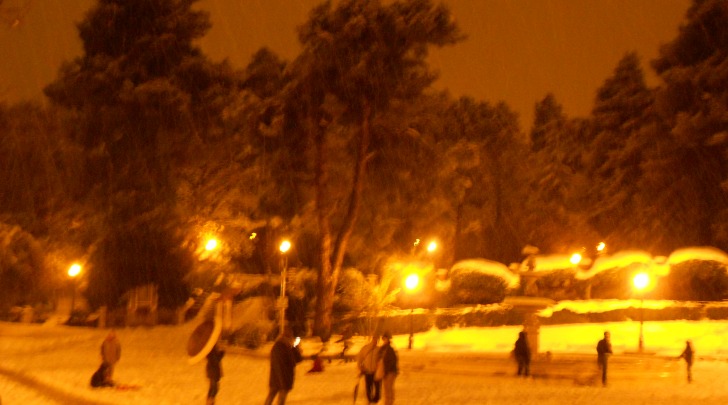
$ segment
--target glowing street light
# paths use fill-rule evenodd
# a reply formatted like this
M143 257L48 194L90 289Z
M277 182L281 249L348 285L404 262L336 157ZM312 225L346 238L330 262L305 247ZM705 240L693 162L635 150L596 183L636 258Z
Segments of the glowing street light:
M420 280L418 274L411 274L406 277L405 282L405 286L408 293L410 294L414 293L417 289L419 285ZM410 318L410 333L409 338L408 349L411 350L413 346L413 316L414 306L412 306L409 318Z
M428 244L427 248L427 252L430 253L432 253L436 251L438 246L437 247L437 242L433 241L432 241Z
M569 261L574 265L578 265L582 260L582 255L578 253L574 253L570 258Z
M285 311L288 305L286 294L286 288L287 266L288 261L287 254L291 247L291 243L287 240L283 240L279 246L279 250L281 253L282 260L281 275L281 285L280 296L278 304L279 314L279 321L280 335L283 335L285 323Z
M640 326L639 331L638 352L641 353L644 351L643 322L644 324L643 310L644 290L649 286L650 282L650 278L648 274L643 272L640 272L634 276L633 280L633 284L635 288L638 292L640 296Z
M605 242L599 242L596 247L597 253L598 254L602 254L604 253L606 249L606 245Z
M75 306L75 300L77 285L76 281L77 277L81 274L82 270L82 266L77 263L73 263L69 268L67 272L68 276L72 279L72 297L71 304L69 320L73 313Z
M82 270L82 266L76 263L73 263L69 268L67 273L72 279L76 277L80 274Z
M213 238L212 238L208 240L205 245L205 250L209 251L213 251L214 250L218 247L219 243L217 239Z

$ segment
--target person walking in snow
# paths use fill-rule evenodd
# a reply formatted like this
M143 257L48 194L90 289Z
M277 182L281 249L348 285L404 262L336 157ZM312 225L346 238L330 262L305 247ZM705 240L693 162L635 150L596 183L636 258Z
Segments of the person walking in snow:
M528 377L530 372L530 368L531 352L528 343L525 331L521 331L517 340L515 343L514 354L516 360L518 364L518 370L517 375L520 376Z
M357 356L357 362L360 374L364 376L365 382L366 394L369 404L375 404L379 402L381 390L381 381L375 380L375 374L377 366L378 354L379 349L378 344L379 340L379 336L375 334L369 343L363 346L360 350Z
M271 349L270 360L269 392L264 405L271 405L276 396L278 396L277 405L284 405L286 398L294 383L296 364L302 361L302 356L298 347L293 344L293 334L290 327L285 327L282 334L278 338Z
M106 375L106 381L113 384L113 376L116 363L120 360L121 352L121 346L113 328L102 343L101 348L101 352L102 364L106 365L105 369Z
M217 394L219 390L219 382L223 374L222 370L221 361L225 353L218 341L207 356L206 375L209 380L209 386L206 404L209 405L213 405Z
M606 331L605 330L603 339L599 341L596 348L598 356L597 360L602 372L602 383L605 387L607 384L608 359L612 352L612 348L610 338L610 332Z
M398 357L396 352L391 345L391 340L392 336L389 332L385 332L382 337L383 339L383 344L379 350L378 349L379 359L383 365L383 372L382 385L385 405L390 405L394 404L395 395L394 386L395 380L398 374Z
M691 340L686 340L686 346L684 350L679 357L685 360L687 369L687 379L688 383L692 382L692 371L691 373L693 363L694 355L694 351Z

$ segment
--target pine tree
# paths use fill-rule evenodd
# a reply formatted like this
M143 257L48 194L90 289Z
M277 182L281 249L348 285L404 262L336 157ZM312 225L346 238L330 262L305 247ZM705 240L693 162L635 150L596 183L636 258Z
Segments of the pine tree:
M115 306L125 289L148 283L159 284L161 306L174 306L187 298L182 278L191 266L190 253L182 247L184 232L176 197L180 169L190 158L200 139L214 134L204 130L219 111L220 105L210 102L233 85L225 66L211 64L194 44L210 27L207 14L192 8L197 0L99 0L78 26L84 55L63 66L57 80L44 90L54 103L75 111L78 115L74 136L84 148L87 156L85 180L90 204L101 209L104 225L98 228L102 233L93 249L89 280L90 299L93 304Z

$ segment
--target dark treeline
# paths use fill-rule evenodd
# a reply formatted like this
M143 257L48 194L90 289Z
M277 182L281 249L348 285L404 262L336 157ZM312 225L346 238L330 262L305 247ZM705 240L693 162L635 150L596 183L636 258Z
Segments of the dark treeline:
M155 281L160 287L161 305L173 307L186 299L191 280L204 279L198 259L203 235L214 234L224 243L214 271L264 273L279 271L277 244L282 235L294 240L290 265L319 269L315 332L322 337L330 333L333 298L341 269L350 266L376 274L390 256L410 253L414 239L436 237L443 248L437 264L444 268L458 260L477 257L509 263L522 260L521 249L530 244L547 253L564 253L605 241L612 251L635 248L662 255L684 246L711 245L728 251L728 24L728 3L721 0L694 0L676 37L660 49L659 56L647 65L662 79L659 87L647 88L639 55L627 53L597 91L590 116L569 118L551 93L535 104L535 118L528 132L508 105L437 93L429 87L436 77L427 67L427 49L432 46L454 46L467 39L456 27L447 8L428 0L395 1L347 0L317 6L297 33L303 51L289 62L262 48L243 70L209 60L194 43L211 27L207 14L194 8L195 0L99 0L78 26L84 54L62 66L57 79L46 87L48 107L31 104L3 105L0 109L0 290L5 306L39 301L63 281L68 262L82 259L87 266L87 296L92 305L115 305L128 288Z

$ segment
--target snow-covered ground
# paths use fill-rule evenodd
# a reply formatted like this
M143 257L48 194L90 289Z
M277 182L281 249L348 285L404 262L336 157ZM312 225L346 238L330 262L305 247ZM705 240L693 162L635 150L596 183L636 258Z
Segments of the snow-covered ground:
M551 326L541 327L541 352L550 351L554 359L575 358L572 369L584 368L583 375L595 372L594 349L604 330L611 330L615 354L609 387L576 384L574 378L536 378L525 380L514 378L513 363L507 358L520 327L435 329L415 335L415 348L407 351L407 335L394 336L394 344L400 355L401 373L396 382L396 404L615 404L728 404L728 387L723 379L728 370L728 321L673 321L644 323L645 346L651 355L641 357L629 354L637 345L640 322ZM203 362L189 366L185 352L186 342L195 324L167 327L117 329L122 345L122 358L114 376L118 383L139 386L138 390L90 389L89 378L100 362L99 347L107 332L103 330L54 326L0 323L0 395L3 405L32 404L182 404L203 404L207 386ZM230 350L223 360L224 375L217 404L262 404L267 393L269 344L256 351ZM306 374L312 363L307 359L298 366L295 386L288 400L288 404L351 404L357 377L356 364L333 361L321 374ZM694 369L694 383L686 383L683 363L674 359L682 350L686 339L693 340L698 356ZM314 340L303 340L302 346L308 355L320 347ZM354 353L365 342L364 338L355 338ZM360 393L358 404L367 403Z

